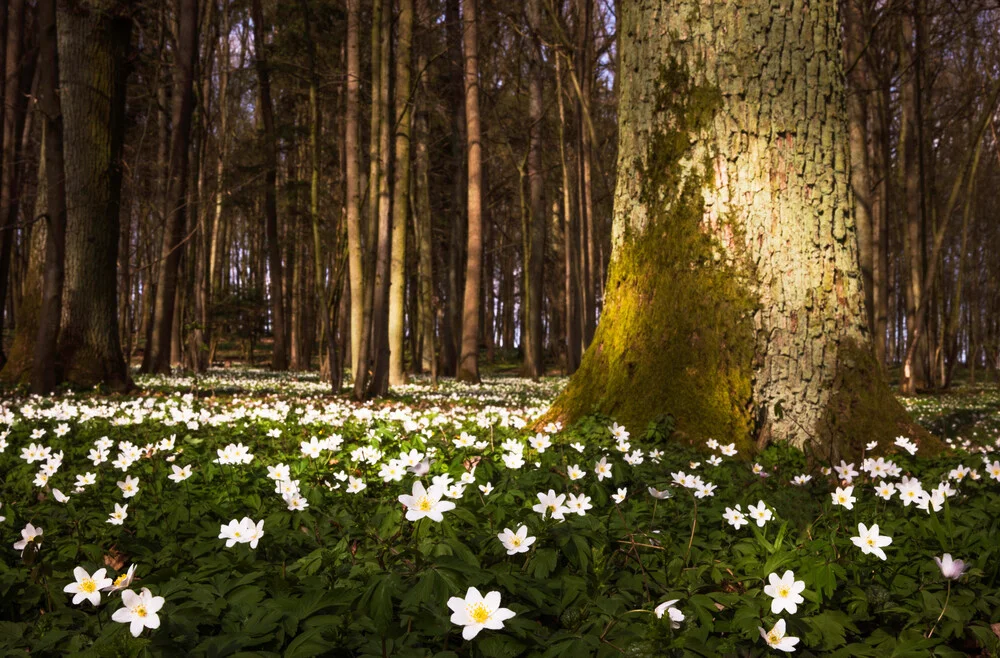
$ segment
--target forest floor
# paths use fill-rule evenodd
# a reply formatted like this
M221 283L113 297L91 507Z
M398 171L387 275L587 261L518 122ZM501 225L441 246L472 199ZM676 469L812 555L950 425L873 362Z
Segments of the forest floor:
M813 464L797 451L775 445L750 459L712 441L695 448L672 445L660 427L622 428L611 418L593 416L570 428L531 426L566 383L562 376L533 381L491 375L478 387L418 379L389 398L359 405L331 395L315 373L280 373L238 367L214 369L202 376L136 377L140 388L131 396L63 395L47 399L7 396L0 405L0 655L100 655L415 656L658 655L745 656L792 644L806 656L964 655L1000 649L1000 519L1000 461L1000 388L979 384L902 400L918 421L947 440L953 449L931 460L895 436L874 440L858 464ZM936 563L947 553L965 561L962 568ZM122 591L101 591L105 578L118 579Z

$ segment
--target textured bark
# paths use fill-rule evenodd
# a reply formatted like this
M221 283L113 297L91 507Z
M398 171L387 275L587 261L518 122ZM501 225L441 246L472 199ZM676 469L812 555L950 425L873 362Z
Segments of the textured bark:
M622 6L618 173L607 300L595 338L550 416L573 420L598 408L637 431L666 412L674 415L679 436L692 439L712 437L747 448L783 440L827 458L859 454L867 440L889 441L900 433L926 439L892 395L872 356L858 268L856 227L852 218L836 0L809 3L744 0L707 5L697 0L638 0Z
M467 220L468 228L466 270L462 314L461 350L456 375L458 381L479 382L478 357L480 318L480 299L482 272L482 149L479 107L479 82L477 17L476 0L464 0L462 11L464 58L464 78L466 115L468 174Z
M121 157L125 124L125 92L131 20L122 14L128 4L109 0L69 6L59 3L57 17L62 109L64 125L64 154L67 211L65 277L60 335L57 349L61 380L84 389L103 383L113 390L127 390L131 385L119 340L117 314L117 266L121 183Z
M524 375L537 380L544 373L543 348L542 300L544 278L543 267L547 215L545 211L544 188L544 173L542 169L543 95L543 60L540 40L541 18L540 0L529 0L527 11L530 30L529 99L529 148L527 160L527 173L529 188L530 230L526 232L525 266L522 271L525 277L524 321Z
M277 192L277 140L275 129L270 84L270 70L265 51L265 27L260 0L253 0L251 6L254 28L255 61L258 77L259 114L263 128L265 167L264 187L265 195L265 231L266 237L273 344L271 366L273 370L286 370L288 366L288 353L285 334L286 321L282 288L282 267L280 247L278 243Z
M404 327L404 305L406 282L406 244L410 190L410 147L412 114L411 77L410 71L412 56L413 26L413 0L400 0L397 27L395 115L395 150L394 187L389 304L388 335L389 339L389 365L388 382L391 387L405 384L407 380L403 365Z

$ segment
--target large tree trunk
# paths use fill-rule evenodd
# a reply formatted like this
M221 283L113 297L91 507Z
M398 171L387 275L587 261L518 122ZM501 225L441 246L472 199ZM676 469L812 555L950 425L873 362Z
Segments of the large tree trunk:
M64 123L64 153L67 216L65 274L60 336L57 350L62 380L85 389L103 383L113 390L126 390L131 384L119 341L117 314L117 267L121 183L122 179L121 157L125 128L125 93L131 20L123 14L129 4L110 0L75 4L71 9L60 4L57 18L62 110Z
M403 365L404 329L404 308L406 273L406 244L410 190L410 145L412 110L410 65L412 59L413 15L413 0L399 0L399 12L397 31L395 107L395 153L393 213L391 253L391 274L389 296L388 340L389 346L389 361L388 384L392 386L404 385L407 381Z
M251 7L253 17L255 60L258 76L258 86L259 114L263 128L265 168L264 186L265 190L265 232L266 236L272 330L273 340L271 368L275 370L286 370L288 366L288 353L285 336L286 321L282 288L282 267L280 247L278 243L277 195L277 145L270 85L270 68L265 52L266 47L265 36L266 32L260 0L253 0Z
M175 338L175 323L183 309L177 307L178 281L187 213L190 130L194 104L194 70L198 49L198 9L196 0L183 0L179 5L179 25L174 64L174 85L172 95L172 125L170 159L165 211L166 217L161 252L161 265L159 270L151 344L152 355L149 361L149 372L169 373L175 350L180 351Z
M852 222L837 2L827 0L793 8L791 1L742 0L708 6L698 0L637 0L622 6L618 170L608 295L596 337L550 416L573 420L598 408L637 431L666 412L675 416L678 435L692 440L713 437L745 449L783 440L827 458L859 454L868 440L890 441L900 433L923 437L882 379L872 354L858 267L856 225Z
M462 11L465 74L464 78L467 134L468 182L467 217L468 227L466 273L462 313L461 351L456 374L457 381L479 382L478 360L482 266L482 149L479 106L478 37L476 0L464 0Z

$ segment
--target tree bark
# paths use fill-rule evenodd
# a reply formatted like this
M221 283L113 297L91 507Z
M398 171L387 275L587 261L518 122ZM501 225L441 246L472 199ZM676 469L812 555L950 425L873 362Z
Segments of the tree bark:
M76 3L71 7L59 2L57 17L62 109L64 125L64 154L67 216L65 272L61 324L57 351L61 380L84 389L103 383L113 390L126 390L132 386L120 346L117 316L117 266L122 169L121 156L125 130L125 97L131 20L126 14L128 3L110 0Z
M859 456L867 441L889 442L901 433L934 443L911 421L882 378L872 355L858 265L856 225L852 222L837 2L828 0L803 6L784 1L744 0L708 5L696 0L639 0L622 6L618 176L606 304L592 345L549 416L571 421L597 408L637 431L667 412L675 417L678 436L692 440L713 437L745 449L781 440L825 458Z
M565 368L568 375L573 374L579 366L582 346L579 280L577 276L578 269L577 228L572 197L572 192L566 153L566 121L563 94L561 55L556 55L556 88L559 116L559 138L560 164L562 179L562 202L564 241L563 245L565 281L566 355Z
M467 217L468 225L467 252L461 339L461 350L456 375L458 381L479 383L478 359L482 265L482 149L479 107L479 82L477 13L476 0L464 0L462 12L464 55L464 79L467 135L468 181Z

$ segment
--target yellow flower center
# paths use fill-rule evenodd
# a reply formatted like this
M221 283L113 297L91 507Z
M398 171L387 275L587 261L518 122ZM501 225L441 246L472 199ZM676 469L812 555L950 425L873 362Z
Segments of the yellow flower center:
M124 583L127 579L128 575L127 573L121 575L117 577L113 583L113 586L117 587Z
M767 634L767 641L769 645L775 646L780 643L781 637L773 630Z
M522 540L519 536L515 535L510 539L510 542L513 546L518 547L522 544Z
M549 510L554 513L557 511L557 506L554 504L549 504L548 507Z
M483 602L468 607L468 615L476 624L484 624L490 617L490 612Z
M423 512L429 512L432 508L432 504L429 498L424 496L419 499L417 506L419 510Z
M238 538L242 536L242 533L239 531L235 531L234 533L234 537Z
M96 589L96 582L90 578L82 580L79 586L79 590L83 592L88 594L93 593Z
M147 610L144 605L140 604L133 609L134 614L139 617L144 618L148 615Z
M788 597L790 593L790 591L789 587L785 586L781 586L778 590L779 597Z
M873 538L867 538L867 540L866 541L868 546L874 546L875 542Z

